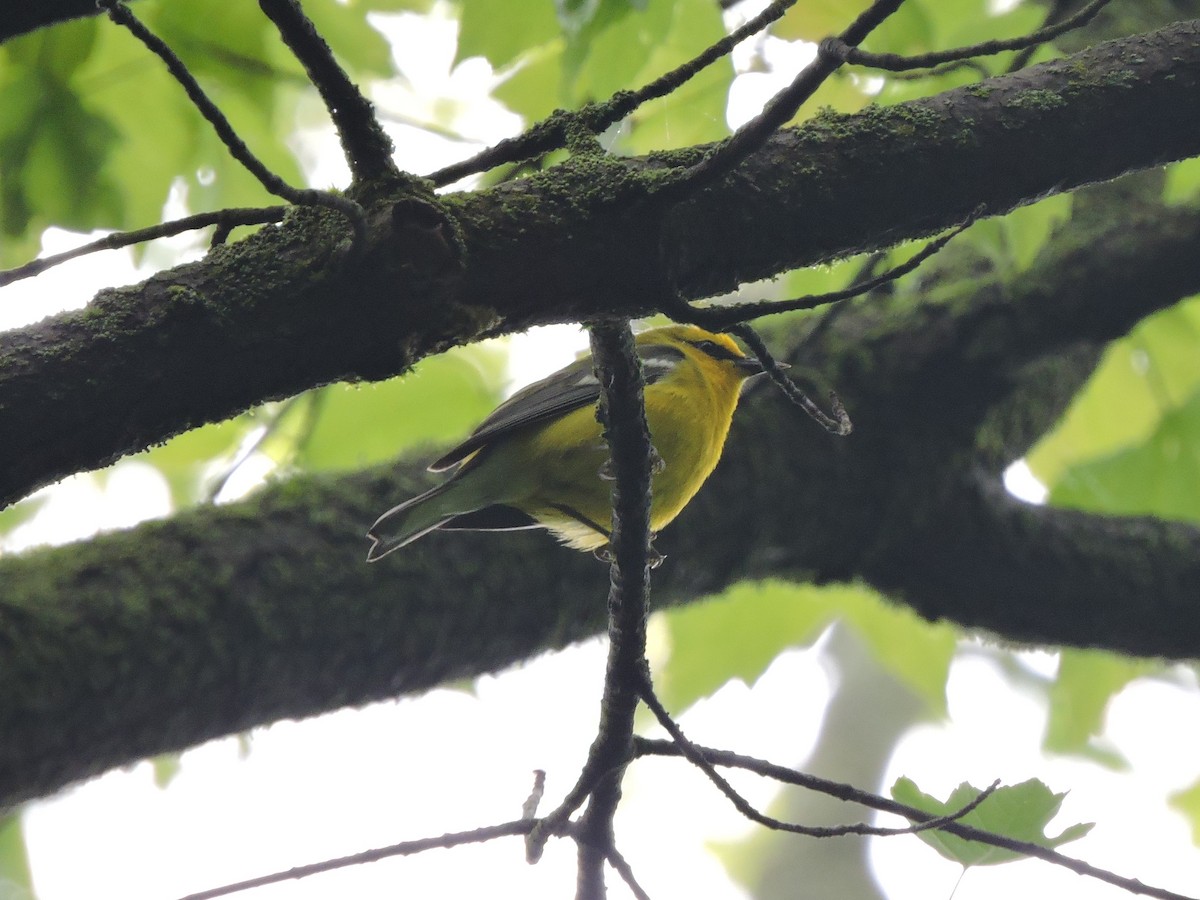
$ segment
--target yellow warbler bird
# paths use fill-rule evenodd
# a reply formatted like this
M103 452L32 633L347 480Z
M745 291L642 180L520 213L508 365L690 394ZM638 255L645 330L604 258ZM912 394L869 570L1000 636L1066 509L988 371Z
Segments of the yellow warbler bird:
M604 472L609 454L596 413L601 390L588 356L521 390L496 409L466 440L428 467L435 473L455 468L446 482L383 513L367 534L374 542L366 558L372 562L434 530L508 530L545 527L573 549L596 550L608 544L611 532L611 484ZM644 331L634 339L644 373L646 414L652 442L661 460L652 479L651 530L655 533L672 521L697 492L719 460L744 380L764 370L758 359L744 354L730 337L686 324Z

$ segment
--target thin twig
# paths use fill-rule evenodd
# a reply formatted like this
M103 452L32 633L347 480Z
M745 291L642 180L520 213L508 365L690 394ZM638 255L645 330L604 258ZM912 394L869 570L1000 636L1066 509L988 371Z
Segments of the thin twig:
M99 251L117 249L214 225L227 229L238 226L264 224L280 221L286 212L284 205L255 208L232 208L194 215L149 227L125 232L116 232L79 247L33 260L18 267L0 272L0 288L21 279L38 275L50 268L71 260Z
M566 143L569 119L580 122L594 134L599 134L634 111L646 102L666 96L677 89L705 68L729 53L740 42L761 31L784 14L797 0L776 0L759 14L691 59L636 91L622 91L602 103L589 103L576 112L560 111L534 125L518 136L501 141L469 159L446 167L427 176L439 188L468 175L543 155L561 147Z
M894 74L892 81L914 81L947 74L964 69L969 69L982 78L991 77L992 73L981 63L975 60L968 59L964 60L958 60L933 67L925 71L903 72Z
M743 816L772 830L820 838L826 838L850 835L889 836L913 833L913 827L887 828L860 823L838 826L810 826L787 822L767 815L753 807L715 768L702 748L692 744L662 705L654 692L648 670L644 668L639 690L641 698L670 736L682 756L702 771ZM998 785L994 784L963 808L947 818L947 823L967 814L993 792ZM638 738L634 748L644 746L647 742ZM925 826L934 817L928 817L920 823Z
M303 866L190 894L179 900L208 900L263 886L306 877L350 866L373 862L392 857L412 855L432 849L457 847L465 844L486 842L500 837L526 835L536 822L531 819L520 819L497 825L483 827L469 831L449 833L440 836L404 842L343 857Z
M522 806L522 818L531 819L536 816L537 809L544 795L546 776L546 771L539 769L534 771L534 783L529 796Z
M366 237L365 215L360 205L350 199L331 192L295 188L289 185L259 160L237 134L228 120L207 95L187 68L169 47L155 35L119 0L98 0L98 5L106 10L113 21L126 28L149 49L164 62L171 74L184 89L193 104L214 129L233 157L255 176L267 191L294 204L324 206L338 211L348 218L354 230L356 244Z
M276 26L284 42L304 67L309 78L319 92L337 131L354 180L368 180L399 173L392 159L393 144L376 119L372 106L338 63L328 45L295 0L259 0L260 7Z
M792 118L800 108L843 63L840 51L831 53L831 48L854 47L903 4L903 0L875 0L838 38L825 40L819 46L816 58L800 72L790 85L771 99L760 114L706 154L699 162L662 183L653 193L657 199L677 203L730 172Z
M598 780L574 834L578 846L579 864L577 897L582 900L603 896L603 866L614 847L613 820L621 795L621 783L631 752L640 671L645 664L646 624L648 615L652 450L644 403L644 381L629 320L619 319L592 323L589 327L595 370L603 388L598 413L609 448L613 480L610 585L608 600L609 649L601 711L601 726L587 761L607 770Z
M910 273L941 250L955 237L972 225L985 212L981 205L961 224L930 242L910 258L878 275L840 290L779 301L774 300L752 301L722 306L696 307L679 298L665 311L674 318L715 330L724 330L735 324L768 315L810 309L862 296Z
M1052 0L1043 23L1043 27L1050 27L1062 21L1069 11L1071 0ZM1006 74L1010 74L1025 67L1040 45L1032 45L1023 49L1016 54L1005 69Z
M629 758L637 699L635 671L644 658L649 547L650 441L645 419L641 371L628 321L591 323L590 330L596 370L604 389L599 413L609 442L614 476L609 605L610 645L598 732L575 785L556 809L542 819L526 840L527 860L537 862L548 838L563 831L570 816L590 797L588 808L574 833L580 848L580 883L594 883L611 842L611 817L620 794L620 779Z
M933 67L947 63L1014 50L1021 50L1048 42L1071 30L1081 27L1091 20L1110 0L1093 0L1075 14L1062 21L1021 37L988 41L969 46L912 56L905 56L897 54L878 54L862 51L843 41L834 40L829 50L843 61L851 64L894 72Z
M832 415L826 413L809 398L799 386L782 371L782 367L774 358L759 335L748 325L742 324L731 327L729 331L741 338L758 358L771 381L794 403L829 432L839 436L849 435L853 429L852 422L839 397L832 390L829 395Z
M620 852L614 847L609 848L607 861L620 876L637 900L651 900L650 896L639 884L630 865Z
M920 823L927 823L935 818L932 814L893 800L843 784L796 771L761 759L692 744L691 748L712 765L745 770L785 783L799 786L866 807L898 815ZM938 827L942 830L962 838L1037 858L1072 871L1122 888L1132 893L1168 900L1197 900L1191 897L1147 885L1138 880L1124 877L1034 843L1010 838L952 820ZM635 753L639 756L655 756L688 757L685 749L672 741L635 737Z

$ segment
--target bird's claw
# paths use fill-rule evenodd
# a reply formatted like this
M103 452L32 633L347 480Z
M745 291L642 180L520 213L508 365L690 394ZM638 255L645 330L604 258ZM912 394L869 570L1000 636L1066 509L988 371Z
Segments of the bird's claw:
M666 468L666 463L663 458L652 445L650 448L650 466L652 475L657 475L662 473ZM599 478L604 481L616 481L616 475L613 466L611 457L605 459L598 472Z
M666 556L657 551L651 542L647 552L647 568L654 569L660 566L665 561ZM611 565L615 558L610 543L594 550L593 554L596 559L600 561Z

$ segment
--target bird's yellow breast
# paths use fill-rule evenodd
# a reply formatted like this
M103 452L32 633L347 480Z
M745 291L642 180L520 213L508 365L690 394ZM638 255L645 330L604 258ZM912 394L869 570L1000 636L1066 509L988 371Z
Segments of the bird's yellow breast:
M608 543L605 535L562 510L566 507L611 533L611 482L599 476L609 454L594 407L585 407L513 437L497 455L521 459L530 470L531 482L524 487L524 496L511 503L544 524L567 544L578 549L596 549ZM694 496L719 461L742 380L734 373L705 376L694 364L685 361L671 376L645 387L645 406L652 443L664 466L652 479L651 530L657 532L671 522Z

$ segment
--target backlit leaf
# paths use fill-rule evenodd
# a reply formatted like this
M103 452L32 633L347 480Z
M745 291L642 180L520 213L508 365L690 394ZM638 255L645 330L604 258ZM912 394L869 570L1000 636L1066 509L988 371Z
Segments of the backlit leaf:
M1067 793L1054 793L1041 781L1032 779L1016 785L999 787L977 807L955 821L1013 839L1051 848L1079 839L1090 831L1094 823L1073 824L1054 837L1047 836L1045 829L1058 812ZM917 836L944 857L965 867L976 865L993 865L1024 858L1019 852L964 839L940 830L919 831ZM920 791L911 779L901 776L891 788L892 799L939 817L956 813L978 797L982 790L964 782L943 802Z

